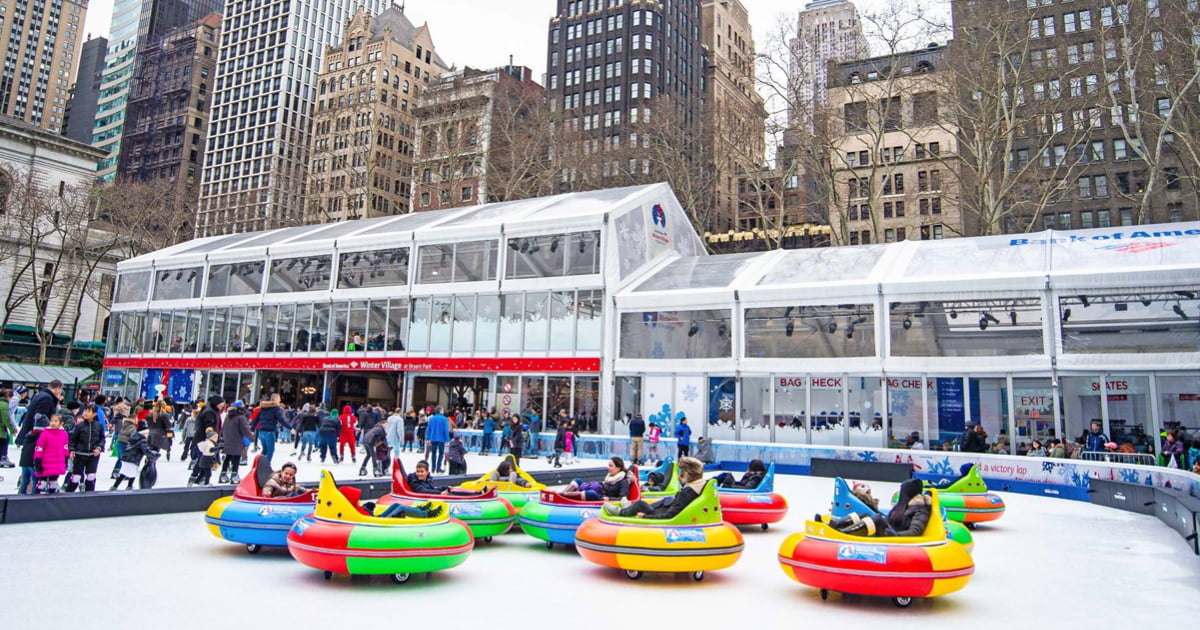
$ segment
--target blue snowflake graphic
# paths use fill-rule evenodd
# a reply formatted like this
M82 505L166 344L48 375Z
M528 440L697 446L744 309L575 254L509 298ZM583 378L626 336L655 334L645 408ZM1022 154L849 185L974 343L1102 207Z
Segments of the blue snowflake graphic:
M931 461L929 467L928 474L946 476L951 476L955 474L955 470L950 463L949 458L947 457L940 461Z
M1126 468L1122 468L1120 471L1122 481L1128 483L1139 483L1140 479L1140 474L1137 470Z
M908 392L894 392L892 400L892 411L895 415L904 417L908 416L913 400L912 395Z
M699 395L698 389L694 386L689 385L684 388L682 392L683 397L685 401L690 403L694 402L698 399Z
M1042 463L1042 472L1052 473L1057 465L1053 462L1047 462Z
M857 454L860 461L867 462L877 462L879 461L875 453L871 451L862 451Z

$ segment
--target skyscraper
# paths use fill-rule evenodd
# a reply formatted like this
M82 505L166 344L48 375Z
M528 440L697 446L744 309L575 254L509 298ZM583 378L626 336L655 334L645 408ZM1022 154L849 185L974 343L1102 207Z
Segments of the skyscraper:
M791 96L789 122L796 127L802 126L811 131L813 127L813 117L828 104L827 93L827 68L830 61L848 61L865 57L869 54L869 46L864 34L856 6L847 0L812 0L799 15L796 38L792 43L791 68L789 79Z
M414 113L417 98L448 69L435 50L428 25L414 26L400 7L394 6L374 16L359 8L350 20L342 41L324 51L323 70L319 77L308 187L307 224L410 212L417 120ZM350 63L365 53L365 63Z
M313 116L316 112L317 90L323 50L341 40L346 21L357 7L346 1L304 0L266 5L245 0L231 0L226 8L203 174L197 226L198 236L255 230L297 223L303 218ZM377 52L370 46L342 62L348 68L370 61ZM386 0L364 0L359 7L375 15L391 4Z
M175 28L191 23L214 12L221 12L223 0L124 0L115 4L110 28L109 45L97 108L92 144L107 152L107 157L98 165L98 180L109 183L115 179L125 121L125 113L131 82L136 68L138 50Z
M69 93L81 45L78 41L87 10L87 0L0 0L0 47L5 53L3 69L0 75L0 115L10 116L55 133L61 132Z
M95 37L84 43L74 84L72 85L63 121L63 135L80 142L91 143L99 93L103 74L108 39L101 37Z
M650 158L650 134L638 132L653 125L672 127L676 139L692 139L697 150L701 143L701 110L705 59L700 37L700 0L677 0L673 2L627 2L615 0L557 0L557 14L549 21L547 87L551 110L557 115L559 135L564 139L554 156L564 168L561 189L588 189L663 178L662 163ZM690 157L694 149L674 144L672 152Z
M205 148L205 132L209 111L206 105L212 89L220 33L221 15L214 13L194 23L177 28L142 47L138 65L129 95L124 136L121 146L118 172L123 177L136 181L164 180L173 183L173 201L192 204L198 198L200 169Z

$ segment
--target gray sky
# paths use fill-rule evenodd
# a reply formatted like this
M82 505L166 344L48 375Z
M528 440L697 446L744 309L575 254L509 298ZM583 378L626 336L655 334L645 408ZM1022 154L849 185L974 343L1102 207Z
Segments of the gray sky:
M437 51L448 63L485 69L506 64L511 54L516 64L531 67L538 81L545 70L547 23L556 6L555 0L407 0L406 11L414 24L428 23ZM798 12L806 2L790 0L742 0L750 14L754 34L759 49L763 49L764 38L777 29L781 16ZM106 36L109 30L113 0L90 0L84 33ZM855 0L860 11L876 11L889 4L889 0ZM938 4L946 4L949 0L932 0Z

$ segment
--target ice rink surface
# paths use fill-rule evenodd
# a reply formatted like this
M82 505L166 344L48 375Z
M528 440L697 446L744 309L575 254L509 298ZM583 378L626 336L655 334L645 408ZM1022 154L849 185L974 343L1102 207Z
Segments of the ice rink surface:
M821 602L817 591L786 578L775 559L781 541L815 512L828 510L832 480L784 475L777 477L777 490L789 498L790 516L766 532L744 527L746 549L732 569L708 574L699 584L686 575L650 574L633 583L620 572L590 564L568 548L548 549L519 530L477 546L465 565L395 586L386 576L323 579L321 572L296 564L284 549L269 549L251 557L243 547L218 540L208 532L199 513L0 526L6 597L0 608L0 628L294 628L391 627L414 628L662 628L852 628L885 623L887 628L954 627L975 630L981 628L1191 628L1200 614L1200 561L1177 534L1154 518L1076 502L1006 493L1007 513L999 522L976 529L976 574L964 590L936 600L918 600L904 611L884 599L835 594ZM896 484L874 483L876 496L890 496ZM485 462L475 455L471 470L481 473ZM306 463L301 474L310 479L318 467Z

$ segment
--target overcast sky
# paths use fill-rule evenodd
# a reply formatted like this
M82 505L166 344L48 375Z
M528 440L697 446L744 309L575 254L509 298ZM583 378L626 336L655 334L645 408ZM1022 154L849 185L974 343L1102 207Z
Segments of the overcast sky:
M448 63L479 68L490 68L506 64L510 54L516 64L531 67L539 82L545 68L546 58L547 24L557 5L556 0L407 0L406 12L416 25L428 22L437 52ZM749 11L756 42L760 51L764 49L764 40L777 28L783 15L793 15L803 8L804 1L782 0L741 0ZM90 0L85 27L86 34L108 36L113 0ZM890 0L855 0L860 11L878 11ZM932 0L939 5L949 0Z

